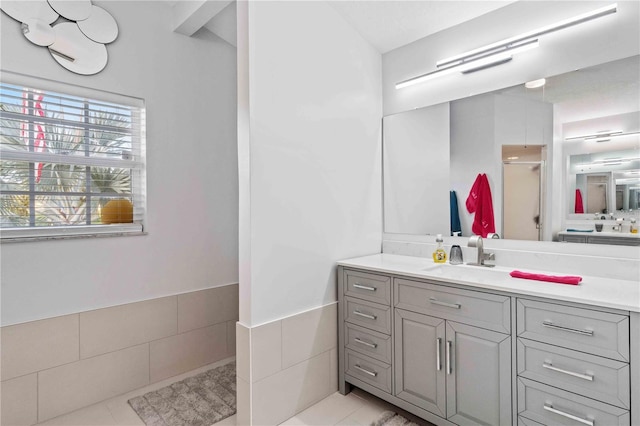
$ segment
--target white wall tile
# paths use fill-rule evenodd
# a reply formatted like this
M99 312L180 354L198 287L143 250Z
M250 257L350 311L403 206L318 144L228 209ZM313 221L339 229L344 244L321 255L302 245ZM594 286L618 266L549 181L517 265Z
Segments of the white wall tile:
M282 320L282 368L286 368L337 346L337 302L329 305L286 318Z
M331 365L329 373L331 378L331 389L337 391L338 389L338 351L337 347L330 350L330 359Z
M275 373L282 369L282 326L281 321L275 321L251 329L251 381L255 382Z
M244 380L237 376L237 425L241 426L246 425L251 425L251 388L248 382Z
M221 323L213 326L199 329L158 340L150 343L150 379L152 383L162 379L180 374L227 357L226 323Z
M32 374L1 382L0 424L4 426L26 426L31 425L37 422L37 374Z
M238 284L224 286L178 295L178 332L180 333L212 325L231 320L237 320L239 303L238 294Z
M172 335L176 334L177 328L177 297L171 297L161 298L86 312L80 314L80 349L81 359L133 346Z
M132 347L38 372L38 392L39 422L43 421L115 396L122 393L147 385L149 381L149 344Z
M43 320L30 322L11 326L3 327L0 334L2 353L0 369L4 380L75 361L79 359L79 348L78 315L69 315Z
M251 353L250 340L250 329L238 322L236 324L236 365L237 371L236 373L238 377L243 379L247 383L251 383L250 370Z
M260 425L272 425L279 424L324 398L336 390L332 389L330 350L315 357L292 366L253 384L252 389L252 416L253 424Z

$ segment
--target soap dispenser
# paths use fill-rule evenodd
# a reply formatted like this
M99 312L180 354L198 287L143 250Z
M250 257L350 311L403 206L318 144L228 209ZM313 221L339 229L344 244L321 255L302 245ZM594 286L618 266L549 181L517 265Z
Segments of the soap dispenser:
M436 238L437 247L435 251L433 253L433 261L436 263L445 263L447 259L447 254L443 247L443 241L442 234L438 234Z

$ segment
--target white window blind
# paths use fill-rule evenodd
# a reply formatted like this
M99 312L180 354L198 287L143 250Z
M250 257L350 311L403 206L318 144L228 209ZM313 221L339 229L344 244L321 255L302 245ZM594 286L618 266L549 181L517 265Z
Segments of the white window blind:
M3 241L10 240L86 235L138 233L143 231L146 207L145 186L144 109L142 100L92 90L3 73L0 83L0 234Z

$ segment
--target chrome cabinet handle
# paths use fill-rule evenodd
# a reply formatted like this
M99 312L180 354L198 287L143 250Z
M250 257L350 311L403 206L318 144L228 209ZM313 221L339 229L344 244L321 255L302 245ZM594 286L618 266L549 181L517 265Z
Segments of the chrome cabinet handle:
M367 314L357 311L353 311L354 314L368 319L375 320L377 319L377 316Z
M377 288L369 286L362 285L358 283L353 284L354 289L355 288L362 289L362 290L375 291L377 290Z
M555 367L550 363L545 362L542 366L547 369L579 378L590 381L593 381L594 377L593 375L584 374L570 371L562 369Z
M374 343L372 343L362 340L358 338L354 338L354 341L361 344L375 349L378 345Z
M437 338L436 341L436 363L437 371L440 371L442 366L441 365L440 352L441 354L441 338Z
M549 404L544 404L543 408L545 410L559 415L576 421L585 424L585 425L594 426L594 422L589 420L578 417L573 415L553 408L553 406Z
M586 330L576 329L568 327L557 325L550 321L543 321L543 326L550 328L579 334L584 335L593 336L594 333L593 330Z
M438 301L436 298L432 297L429 298L431 304L439 305L452 308L459 309L461 308L461 305L459 304L450 303Z
M364 373L373 377L376 377L378 373L364 368L356 364L354 367L355 368L360 371Z
M446 365L447 373L449 376L452 372L451 363L451 351L452 343L451 341L447 341L446 352Z

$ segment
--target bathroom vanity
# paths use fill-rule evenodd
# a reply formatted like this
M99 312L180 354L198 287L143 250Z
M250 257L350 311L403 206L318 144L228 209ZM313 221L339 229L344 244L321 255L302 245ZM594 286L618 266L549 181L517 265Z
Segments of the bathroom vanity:
M620 245L633 246L640 246L640 234L613 232L576 232L562 231L558 233L558 241L564 242L598 244Z
M339 262L338 275L339 307L339 387L342 394L356 386L437 425L559 425L640 425L640 286L638 282L585 276L579 286L518 279L509 277L510 269L433 263L430 259L388 254L378 254Z

